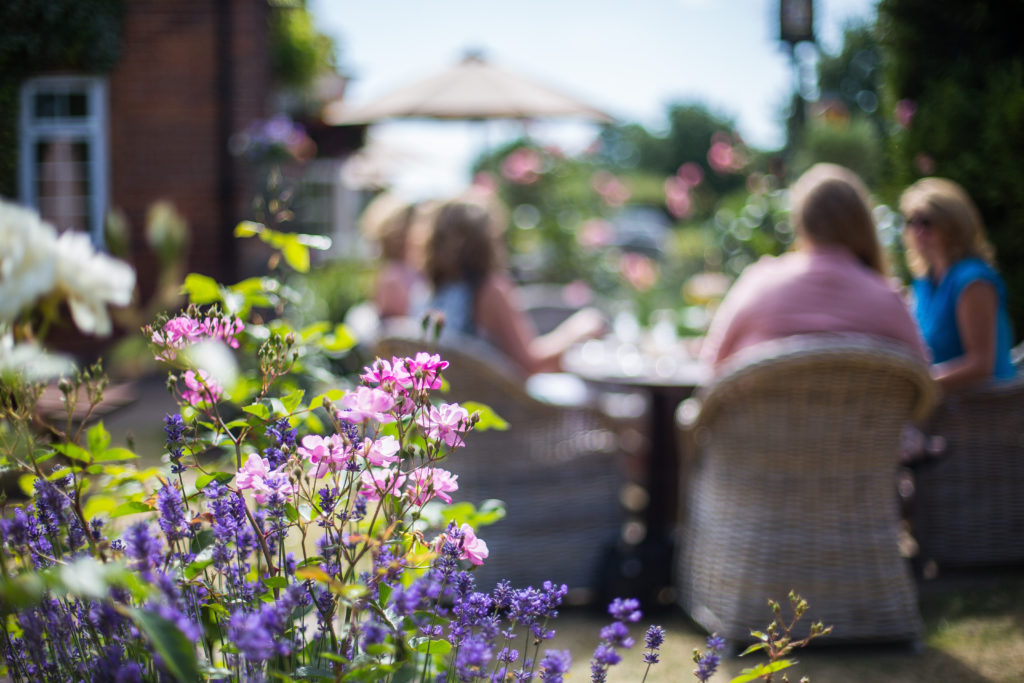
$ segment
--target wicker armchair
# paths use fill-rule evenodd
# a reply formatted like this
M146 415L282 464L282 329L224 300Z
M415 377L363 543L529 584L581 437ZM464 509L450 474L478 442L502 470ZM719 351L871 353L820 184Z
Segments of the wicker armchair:
M478 401L491 407L511 425L507 431L492 430L470 433L465 446L443 465L459 477L458 499L478 504L487 499L501 499L506 505L507 517L478 531L489 547L490 557L476 572L478 587L489 590L499 579L509 579L515 587L538 586L545 580L568 584L570 590L595 588L603 552L617 539L623 518L618 494L622 481L617 438L611 420L598 410L584 405L559 405L538 400L525 390L525 378L501 355L479 339L465 338L447 340L441 345L421 341L417 334L396 334L393 329L380 339L375 350L378 357L406 356L425 349L438 353L451 364L443 373L451 387L443 401ZM590 595L585 589L573 594L583 600Z
M927 461L915 470L914 529L921 561L933 560L941 566L972 566L1009 564L1024 562L1024 451L1024 376L1012 381L990 385L980 389L946 396L929 421L925 433L945 438L945 451L939 459Z
M925 364L892 344L859 335L809 335L763 344L742 354L698 394L699 407L683 404L676 415L696 449L675 565L678 601L697 623L735 643L751 640L750 629L764 626L772 618L766 600L785 601L790 589L803 596L811 606L802 633L816 620L835 626L831 639L919 641L921 624L911 572L898 548L900 517L896 485L901 429L908 420L922 418L934 401L935 389Z

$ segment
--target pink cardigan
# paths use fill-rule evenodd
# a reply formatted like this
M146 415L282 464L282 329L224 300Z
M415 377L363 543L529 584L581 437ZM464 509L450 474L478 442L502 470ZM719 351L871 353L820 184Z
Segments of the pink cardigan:
M863 265L845 248L831 245L811 247L777 257L765 257L745 269L729 291L715 315L701 350L701 360L715 368L738 351L760 342L796 335L820 332L856 332L892 339L904 344L927 362L929 355L904 300L879 274Z

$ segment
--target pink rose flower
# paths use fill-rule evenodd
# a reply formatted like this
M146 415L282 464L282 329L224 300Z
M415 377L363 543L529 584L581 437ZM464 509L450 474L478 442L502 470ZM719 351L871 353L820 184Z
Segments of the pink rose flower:
M407 492L412 502L417 505L423 505L436 496L447 503L452 503L452 498L448 494L459 489L456 481L459 475L454 475L448 471L440 468L422 467L409 473L407 483Z
M395 400L392 395L380 389L361 386L354 391L348 393L340 400L343 410L338 413L338 418L355 423L373 420L383 423L394 421L394 417L387 413L395 407Z
M442 370L448 367L448 362L441 359L439 355L420 352L413 358L403 358L403 364L407 372L407 380L412 388L419 390L423 389L434 390L439 389L441 385L439 375Z
M182 392L182 399L194 407L204 403L214 403L223 395L224 391L222 387L210 377L206 371L200 369L197 373L191 370L185 372L184 379L186 390Z
M481 565L488 556L489 551L485 542L475 536L474 529L464 522L457 531L451 525L446 532L437 538L434 543L436 551L440 551L446 541L457 543L461 551L459 559L468 559L473 565Z
M374 466L381 467L398 462L401 458L398 454L400 447L399 442L392 436L388 435L376 440L369 439L365 439L362 447L362 452L365 458Z
M428 438L443 441L448 447L461 447L465 445L461 436L466 432L470 425L468 411L458 404L454 403L437 406L429 406L417 419L419 425L426 430Z
M297 452L300 456L309 460L315 467L310 473L316 478L322 478L327 471L341 469L349 459L350 453L346 446L344 439L338 433L327 437L323 437L316 435L308 435L303 438Z
M256 481L261 481L269 474L268 461L255 453L251 453L248 457L244 465L236 474L235 481L238 488L243 490L257 487Z
M257 454L253 453L249 455L243 467L236 473L235 482L240 490L255 490L254 498L260 505L270 502L283 502L293 495L294 489L287 475L280 468L276 470L269 470L268 461Z
M385 495L401 496L400 490L407 477L396 470L387 470L366 470L360 474L361 485L360 493L369 501L378 501Z

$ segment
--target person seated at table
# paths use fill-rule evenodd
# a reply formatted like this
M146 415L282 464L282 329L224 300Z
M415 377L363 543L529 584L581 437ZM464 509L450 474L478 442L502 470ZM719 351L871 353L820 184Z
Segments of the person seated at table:
M495 218L494 201L486 202L479 197L466 195L446 202L439 208L426 248L425 269L433 291L425 309L440 313L443 318L442 337L452 332L479 337L487 341L507 356L527 374L559 371L561 355L573 344L600 335L605 329L604 317L594 308L582 308L547 334L538 335L532 322L521 306L518 289L505 268L505 251L501 243L503 226Z
M927 362L928 353L902 296L887 282L887 267L875 228L866 187L855 173L839 165L820 163L807 170L790 189L790 215L795 234L794 250L777 257L765 257L747 267L729 290L713 318L699 357L715 370L736 353L760 342L797 335L827 332L868 334L897 341Z
M900 208L906 220L903 236L909 266L915 277L912 283L912 306L915 317L935 363L932 374L943 389L954 390L994 379L999 380L1012 378L1016 372L1011 360L1012 332L1007 307L1006 285L994 266L993 248L986 238L981 215L968 194L961 186L948 179L932 177L919 180L905 190L900 198Z
M363 234L376 244L379 250L380 262L374 286L373 300L379 317L383 320L407 315L426 298L429 288L417 262L413 242L410 238L415 223L425 208L403 200L390 193L383 193L370 202L362 213L360 221Z

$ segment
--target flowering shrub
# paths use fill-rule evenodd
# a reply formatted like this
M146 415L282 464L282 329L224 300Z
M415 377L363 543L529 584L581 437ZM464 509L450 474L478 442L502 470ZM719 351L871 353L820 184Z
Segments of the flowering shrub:
M85 429L71 418L81 400L89 414L101 400L106 380L97 366L60 380L69 417L51 425L35 411L41 384L10 374L0 385L0 467L18 470L28 500L0 500L0 615L4 620L1 675L12 681L284 680L561 681L572 663L569 652L542 648L568 587L547 582L538 587L477 587L471 569L489 560L489 549L477 531L503 513L453 501L459 478L441 466L485 420L486 407L474 412L436 398L448 362L432 354L375 360L360 374L358 386L332 387L307 399L307 389L324 377L313 351L346 348L343 332L319 325L293 331L283 319L268 320L279 286L271 279L244 281L228 288L191 275L184 286L193 303L179 314L161 317L145 330L155 357L170 368L168 384L180 408L163 419L167 468L134 468L135 452L115 445L101 422ZM591 663L591 679L600 682L634 643L627 627L641 618L637 600L616 598ZM654 625L646 633L644 662L655 665L665 632Z

